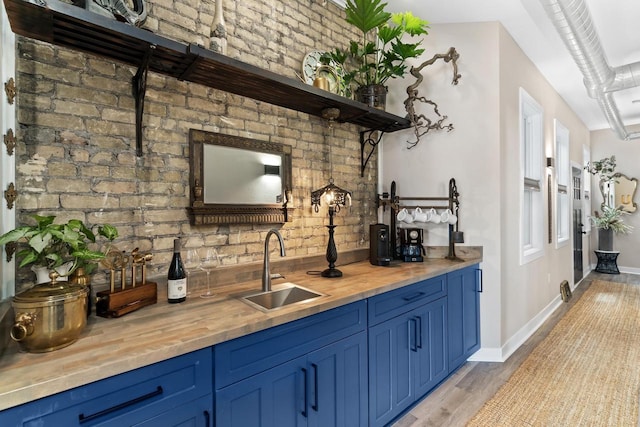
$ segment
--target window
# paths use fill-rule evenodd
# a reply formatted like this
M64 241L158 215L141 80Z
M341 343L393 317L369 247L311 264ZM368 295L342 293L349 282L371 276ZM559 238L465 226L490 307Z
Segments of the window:
M570 183L569 144L569 132L567 128L555 119L556 177L557 188L556 197L556 247L560 247L569 243L570 233L570 196L569 187Z
M525 264L543 255L543 200L541 188L543 173L543 111L539 104L521 87L520 92L520 128L521 180L522 184L521 191L520 242L520 263Z

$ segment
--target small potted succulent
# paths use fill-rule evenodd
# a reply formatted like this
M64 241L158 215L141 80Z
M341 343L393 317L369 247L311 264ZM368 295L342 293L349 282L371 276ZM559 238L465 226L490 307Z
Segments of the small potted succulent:
M407 70L407 59L419 57L424 51L421 47L422 40L416 37L427 34L428 22L415 16L411 12L391 13L385 11L386 4L379 0L347 0L345 9L347 22L355 26L361 33L361 38L350 42L349 48L343 49L338 48L323 55L320 60L325 63L335 61L343 70L343 83L347 90L347 96L351 89L355 91L356 99L373 107L384 109L387 90L385 84L389 78L403 77ZM413 42L405 41L410 37Z
M16 256L20 260L19 267L32 266L32 270L39 276L37 283L43 283L49 281L49 272L55 270L63 281L81 267L85 274L90 274L96 266L96 262L104 258L104 252L90 249L89 245L96 242L96 234L81 221L73 218L64 224L54 224L55 216L45 216L33 215L35 225L22 226L0 236L0 246L13 242L19 244ZM113 225L105 224L97 227L97 234L111 241L117 237L118 231Z

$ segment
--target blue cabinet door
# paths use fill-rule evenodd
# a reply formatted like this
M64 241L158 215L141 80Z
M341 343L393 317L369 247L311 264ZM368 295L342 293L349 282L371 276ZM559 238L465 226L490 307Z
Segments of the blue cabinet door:
M446 340L447 308L447 298L442 298L413 311L412 319L415 323L417 340L415 346L418 350L413 353L416 359L415 368L415 394L417 398L427 393L448 375L447 345Z
M448 298L448 333L449 367L450 372L456 369L464 363L468 357L480 348L479 296L478 266L477 265L453 272L447 274Z
M309 398L307 402L309 427L363 427L368 425L368 396L367 392L368 382L366 333L362 332L309 354L307 362L307 372L309 376L307 394Z
M415 339L415 321L411 321L411 314L405 314L379 324L369 329L369 421L371 426L380 426L385 425L392 420L414 401L414 383L412 361L412 353L417 351Z
M293 427L306 426L329 427L354 427L367 425L367 359L366 334L362 332L280 365L216 391L216 427Z
M216 427L292 427L305 426L307 422L307 412L305 398L305 391L307 387L306 357L300 357L216 391Z

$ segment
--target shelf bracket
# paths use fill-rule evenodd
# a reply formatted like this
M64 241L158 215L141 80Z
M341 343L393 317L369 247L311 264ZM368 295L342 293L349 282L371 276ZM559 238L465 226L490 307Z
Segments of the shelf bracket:
M136 155L141 158L142 154L142 125L144 106L144 101L146 93L146 89L147 75L149 67L149 62L157 45L151 44L144 57L136 73L132 79L132 90L135 101L136 151Z
M361 177L364 177L364 171L368 162L375 151L376 147L380 142L384 134L384 130L372 129L374 130L365 130L360 132L361 158ZM365 158L365 148L368 144L371 148ZM379 133L375 137L374 135L375 131Z

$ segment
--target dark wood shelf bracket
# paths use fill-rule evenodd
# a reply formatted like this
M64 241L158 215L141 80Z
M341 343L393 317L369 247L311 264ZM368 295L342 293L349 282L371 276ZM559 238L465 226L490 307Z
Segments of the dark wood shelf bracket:
M150 60L157 46L152 44L147 51L136 73L132 79L132 90L135 101L136 151L136 155L141 158L142 154L142 137L143 125L142 125L144 106L144 101L146 93L146 83Z
M380 142L385 132L383 130L369 129L360 132L361 158L361 177L364 177L364 171L368 162L375 151L376 147ZM368 144L371 148L365 159L365 148ZM374 133L378 133L374 138ZM364 135L369 134L366 136Z

